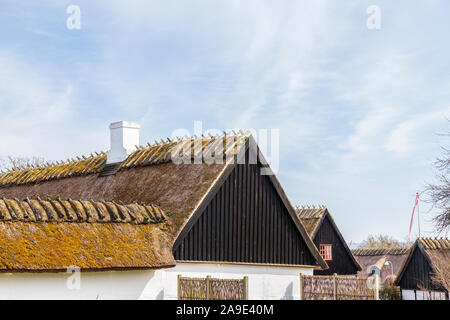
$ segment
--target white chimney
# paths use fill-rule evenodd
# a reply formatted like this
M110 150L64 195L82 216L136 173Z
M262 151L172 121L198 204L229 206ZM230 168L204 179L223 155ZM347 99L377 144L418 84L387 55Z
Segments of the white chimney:
M139 145L139 132L140 126L138 123L125 121L121 121L119 122L111 123L109 127L110 129L110 139L111 147L108 153L107 160L107 164L121 162L125 160L132 152L136 150L136 146Z

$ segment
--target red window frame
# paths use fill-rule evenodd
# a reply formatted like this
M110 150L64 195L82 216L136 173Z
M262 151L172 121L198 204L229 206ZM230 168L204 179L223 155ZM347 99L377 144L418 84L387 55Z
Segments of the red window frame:
M332 256L332 244L320 244L320 253L322 257L325 261L330 261L333 259Z

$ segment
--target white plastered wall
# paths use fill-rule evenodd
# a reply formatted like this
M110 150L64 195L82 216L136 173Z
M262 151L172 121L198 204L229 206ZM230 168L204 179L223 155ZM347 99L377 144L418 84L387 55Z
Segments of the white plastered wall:
M183 263L178 263L176 267L158 270L91 272L80 272L78 289L74 273L0 273L0 300L11 299L136 299L177 299L177 277L180 273L183 277L205 277L209 275L214 278L242 278L248 275L249 299L299 299L299 273L311 275L314 271L310 268L262 266L252 265L223 264Z
M300 298L300 274L313 275L313 268L290 267L278 266L267 266L244 264L231 264L227 263L223 264L191 263L177 263L176 267L164 270L164 299L177 299L177 277L180 273L183 277L203 277L210 276L213 278L229 279L230 278L241 279L248 275L249 299L262 299L260 300L272 299L276 300L283 299L291 300Z
M416 290L416 292L413 290L408 290L402 289L402 299L405 300L445 300L446 298L445 294L444 292L432 291L426 291Z

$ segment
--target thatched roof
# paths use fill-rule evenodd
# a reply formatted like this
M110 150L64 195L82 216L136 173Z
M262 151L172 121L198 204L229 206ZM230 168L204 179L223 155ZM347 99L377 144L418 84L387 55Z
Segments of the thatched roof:
M450 239L440 238L442 239L422 238L418 238L410 250L407 257L401 267L396 282L399 283L406 270L416 248L417 248L422 252L429 263L432 270L435 272L440 264L441 266L443 261L450 263Z
M18 185L30 183L34 183L51 180L100 172L106 162L107 157L105 153L102 153L76 159L67 159L69 160L53 163L48 163L42 166L30 166L14 170L10 170L0 173L0 186L5 186L14 184Z
M409 250L409 248L399 247L401 248L361 248L352 250L352 253L356 256L373 256L392 255L404 255L408 254Z
M0 197L15 198L23 199L29 197L76 199L91 199L95 201L111 201L129 203L137 202L158 204L167 212L173 214L171 219L173 223L172 236L176 236L182 226L203 197L224 169L225 163L206 164L201 160L197 165L194 161L197 155L210 153L214 156L218 151L222 151L222 157L226 159L231 155L235 156L241 150L248 138L248 134L241 132L236 135L230 136L191 138L163 141L144 147L140 147L125 160L114 175L102 176L102 171L106 164L106 154L102 153L85 159L69 161L57 164L51 164L40 167L30 167L0 174ZM184 159L184 163L175 163L171 160L173 155L177 155L180 159ZM191 154L190 145L195 151Z
M170 240L164 231L170 224L164 212L156 206L137 204L120 204L109 202L38 199L15 200L2 198L0 202L0 272L31 272L66 271L67 267L75 266L83 270L97 271L104 270L146 269L168 267L175 265L170 248L167 244Z
M298 217L304 226L309 235L313 238L319 226L325 215L327 210L324 205L317 206L311 205L305 206L296 206L295 211Z
M362 277L366 277L370 274L367 271L370 266L376 265L380 268L381 272L381 278L380 280L383 285L388 278L389 282L398 273L408 254L410 249L408 248L362 248L358 249L352 250L353 255L354 255L362 267L362 270L358 272L358 276ZM389 261L388 264L390 265L384 265L385 261Z
M301 206L295 206L295 212L298 218L304 227L310 237L313 241L319 229L326 217L328 218L338 237L342 243L343 247L347 252L350 258L355 265L357 270L361 270L361 266L357 260L353 255L335 222L333 218L325 205L321 205L317 206L313 205L306 205Z
M440 238L442 239L423 238L419 238L418 241L424 250L431 252L435 250L439 251L443 251L450 250L450 240L448 239Z
M173 244L190 219L199 212L207 195L213 192L221 182L220 178L236 164L236 160L249 145L249 133L239 132L232 135L184 138L173 141L169 139L139 148L117 167L113 174L105 175L107 155L103 153L59 163L50 164L40 167L31 167L0 173L0 198L15 199L33 198L31 203L49 210L53 218L58 210L53 211L41 199L87 199L98 204L98 208L105 216L112 211L119 217L121 211L126 212L122 202L129 208L134 202L151 203L156 207L161 208L170 217L162 229L156 225L135 225L129 221L123 224L107 224L89 220L76 224L65 222L40 224L23 221L11 222L3 222L3 227L12 223L27 225L26 229L40 228L43 234L58 226L63 226L62 238L66 232L65 241L75 233L87 236L90 231L95 238L97 231L101 233L112 232L111 237L117 232L116 241L125 242L126 231L144 241L146 232L150 232L150 241L157 233L160 243L161 261L156 254L150 265L170 265L174 263L171 253ZM61 200L54 203L57 208L61 201L60 210L67 208L72 216L77 216L77 212L71 212L70 208L76 207L84 220L84 205L90 207L87 201ZM327 266L301 225L299 231L305 239L308 247L316 258L318 265ZM112 267L107 264L103 265L88 259L82 264L85 268ZM135 253L144 253L148 248L151 255L153 243L146 243ZM285 194L275 177L270 176L280 193ZM122 244L114 241L107 248L120 248ZM133 265L132 260L122 264L118 259L117 265ZM102 255L103 248L100 244L97 255ZM8 200L10 206L15 206L15 200ZM29 216L33 217L33 211L30 206ZM28 212L27 201L23 205ZM23 266L26 267L26 260L22 260ZM81 235L75 237L82 241ZM30 230L28 236L33 235ZM292 208L287 200L287 205Z
M207 154L214 158L218 153L222 159L237 155L248 138L248 134L241 131L232 135L213 136L208 138L204 137L190 137L178 139L173 141L170 139L145 146L138 146L138 149L133 153L119 166L118 170L141 166L145 166L158 164L172 162L175 157L181 161L194 159L204 157L197 163L202 163ZM94 155L78 157L74 159L53 163L48 163L42 166L32 166L21 168L17 170L10 170L0 173L0 186L17 185L36 183L52 180L98 173L105 167L107 159L107 154L103 152Z

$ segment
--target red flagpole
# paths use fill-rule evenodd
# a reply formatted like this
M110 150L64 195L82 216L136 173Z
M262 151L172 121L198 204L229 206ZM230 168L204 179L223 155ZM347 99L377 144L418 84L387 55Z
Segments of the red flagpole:
M417 191L414 205L412 212L411 220L410 222L409 233L408 237L410 237L411 232L413 224L414 214L416 208L418 204L419 197L419 193Z

